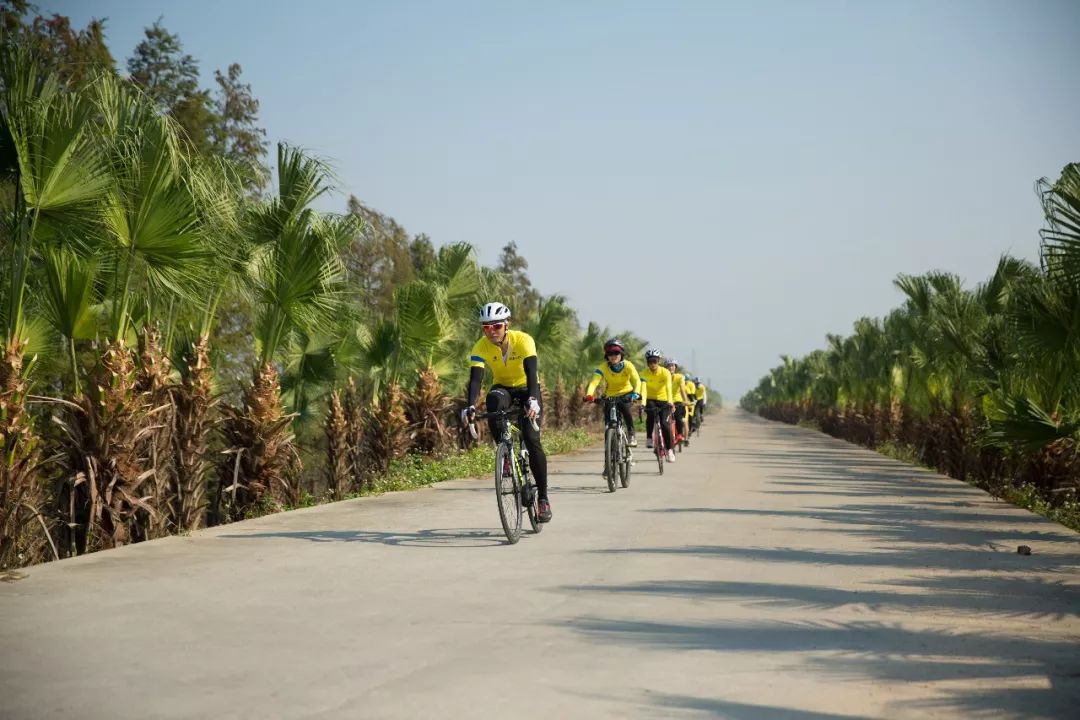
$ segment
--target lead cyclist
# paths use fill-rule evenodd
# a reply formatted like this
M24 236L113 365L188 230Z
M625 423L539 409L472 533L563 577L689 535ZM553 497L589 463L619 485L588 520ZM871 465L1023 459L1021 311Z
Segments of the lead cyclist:
M519 403L525 409L518 422L523 442L529 453L529 464L536 482L538 494L538 521L546 523L552 519L552 509L548 498L547 459L541 443L539 426L531 422L539 418L541 411L535 340L525 332L510 329L511 310L502 303L490 302L482 307L479 317L483 335L475 344L470 355L470 376L468 388L467 406L462 412L462 422L469 422L475 410L486 367L492 370L493 384L486 398L486 408L488 413L509 409L513 401ZM496 441L503 434L505 419L488 418L492 440Z

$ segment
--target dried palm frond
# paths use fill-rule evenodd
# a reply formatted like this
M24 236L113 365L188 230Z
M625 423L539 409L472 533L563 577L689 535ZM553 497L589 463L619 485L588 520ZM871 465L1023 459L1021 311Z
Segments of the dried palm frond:
M332 500L340 500L347 494L351 479L350 454L348 443L348 423L341 400L341 391L335 390L331 394L324 424L324 431L327 443L327 458L325 470L329 494Z
M7 344L0 359L0 452L4 453L0 459L0 570L32 563L45 559L41 551L53 544L42 511L45 501L41 480L37 472L40 459L40 444L25 406L28 387L23 359L23 343L17 339ZM57 556L53 546L53 557Z
M253 370L253 383L244 390L240 407L225 405L222 410L222 430L226 444L225 459L219 465L218 503L225 508L219 515L231 520L238 520L258 512L281 509L288 504L296 504L300 493L294 482L297 458L291 426L292 416L285 414L282 408L278 372L270 361Z
M175 469L170 497L170 520L179 533L198 529L204 523L206 504L206 485L211 466L209 450L211 411L216 402L212 395L213 369L210 362L209 338L204 335L191 347L182 383L176 390L176 423L172 441Z
M447 422L451 407L450 401L442 390L437 372L430 366L419 372L418 381L413 395L406 400L406 414L410 425L409 433L413 449L421 453L432 455L441 454L446 448L448 437Z

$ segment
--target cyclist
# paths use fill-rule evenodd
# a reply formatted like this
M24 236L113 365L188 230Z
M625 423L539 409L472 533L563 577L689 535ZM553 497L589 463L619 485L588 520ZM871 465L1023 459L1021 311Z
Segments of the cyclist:
M672 377L673 400L675 404L674 415L677 434L686 442L686 429L684 423L686 416L686 405L688 401L685 384L684 375L678 371L678 364L675 358L669 357L665 359L665 364Z
M696 384L692 375L686 374L685 379L685 386L688 400L686 408L687 417L686 418L686 425L688 432L688 436L694 426L693 421L696 404Z
M673 442L671 431L671 414L674 409L671 373L661 365L662 351L650 347L645 353L647 367L641 374L644 387L642 392L646 407L654 410L647 417L647 448L653 448L652 437L654 424L659 418L660 426L667 452L667 460L674 463Z
M492 370L493 384L486 398L487 412L509 409L512 402L520 403L524 409L519 425L524 443L529 453L529 463L536 482L538 494L538 521L547 523L553 518L548 496L547 463L539 432L530 421L539 418L541 411L535 340L525 332L510 329L511 310L502 303L490 302L482 307L479 318L484 335L475 344L470 355L470 377L468 387L467 408L462 411L463 420L467 422L474 412L486 366ZM489 418L488 422L493 440L497 440L504 432L503 419Z
M707 390L705 384L701 381L700 377L695 377L695 381L697 389L696 396L697 399L695 412L699 415L699 423L703 420L705 407L707 400Z
M611 338L604 343L603 349L606 362L597 367L594 372L593 377L586 390L585 400L591 403L594 399L594 393L602 379L605 383L605 394L613 400L617 401L628 435L629 447L636 447L637 443L633 419L630 409L630 403L641 398L641 378L633 363L624 359L624 346L618 338Z

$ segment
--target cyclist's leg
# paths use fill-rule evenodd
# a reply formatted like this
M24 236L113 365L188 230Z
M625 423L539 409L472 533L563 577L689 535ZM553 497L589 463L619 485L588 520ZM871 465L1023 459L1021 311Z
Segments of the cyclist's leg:
M631 410L631 401L627 399L621 399L618 403L618 407L623 419L627 434L628 439L634 439L636 432L634 422Z
M546 455L542 446L539 430L534 430L531 424L523 414L519 423L522 436L522 440L529 453L529 463L537 488L539 500L548 500L547 463ZM523 405L529 398L527 388L509 390L515 400ZM543 408L541 403L541 419L543 412Z
M673 439L671 434L670 409L666 402L658 401L661 429L666 449L673 449Z
M676 430L679 435L685 437L684 419L685 415L685 403L676 403L675 413L674 417L675 421Z
M486 406L487 412L492 412L509 409L511 401L511 395L509 390L503 386L495 385L490 390L486 399ZM506 422L499 418L488 418L488 425L493 443L497 444L502 436L504 429L503 423Z
M659 401L647 400L646 405L646 434L649 442L651 443L656 420L656 409L659 405Z

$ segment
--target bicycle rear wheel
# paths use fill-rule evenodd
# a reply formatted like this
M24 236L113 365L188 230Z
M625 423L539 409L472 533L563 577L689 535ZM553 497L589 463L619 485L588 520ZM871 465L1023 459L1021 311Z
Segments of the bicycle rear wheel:
M506 443L501 443L497 446L495 477L495 485L500 518L505 534L510 544L516 543L520 538L522 526L521 486L512 456L512 446Z
M617 488L617 483L616 472L617 474L616 462L618 446L618 438L617 431L613 428L607 428L605 435L605 475L610 492L614 493Z
M653 446L658 466L659 474L664 474L664 464L666 453L663 443L663 435L658 425L654 428L653 439Z
M534 486L531 491L534 495L533 503L532 501L527 507L530 524L533 533L538 534L542 531L544 524L539 522L538 509L538 500L535 496L537 492Z
M527 467L523 467L523 494L530 524L533 534L539 534L543 528L543 524L539 522L538 497L538 490L533 480Z

